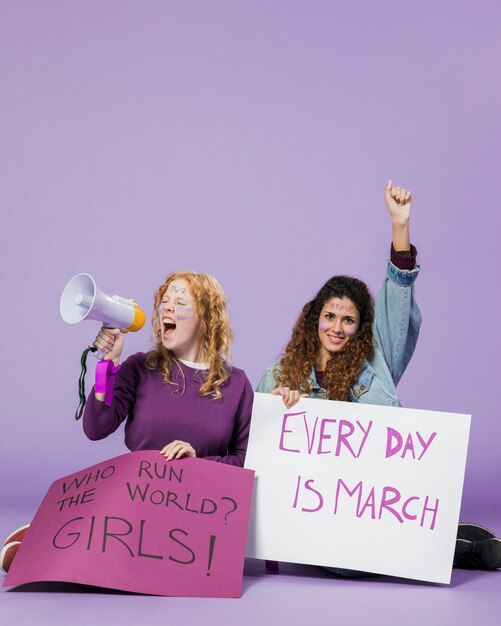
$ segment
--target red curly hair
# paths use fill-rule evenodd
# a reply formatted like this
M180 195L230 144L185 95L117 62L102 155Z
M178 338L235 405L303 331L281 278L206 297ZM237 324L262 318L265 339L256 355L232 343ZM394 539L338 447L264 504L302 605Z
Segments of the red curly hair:
M163 373L163 378L166 383L172 383L171 379L172 365L177 362L174 355L162 345L161 327L157 312L162 299L170 284L175 280L182 279L187 282L196 304L197 314L199 320L200 354L201 360L208 363L209 367L200 388L200 395L216 398L222 398L221 388L228 379L230 371L229 361L230 357L230 347L233 335L228 316L226 301L223 290L216 279L210 275L191 272L178 272L168 276L164 283L160 286L155 295L152 323L154 333L155 347L146 357L145 363L149 370L161 369Z

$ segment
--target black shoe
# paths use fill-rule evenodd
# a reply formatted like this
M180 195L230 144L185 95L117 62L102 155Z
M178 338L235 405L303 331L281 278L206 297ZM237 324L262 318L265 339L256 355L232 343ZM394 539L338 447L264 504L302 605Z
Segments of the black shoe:
M501 540L497 538L489 538L489 539L477 541L470 541L461 539L457 539L454 557L454 567L468 569L473 569L492 570L501 568Z
M494 533L488 529L480 525L472 523L460 523L458 524L457 539L462 539L470 541L480 541L485 540L492 539L496 537Z

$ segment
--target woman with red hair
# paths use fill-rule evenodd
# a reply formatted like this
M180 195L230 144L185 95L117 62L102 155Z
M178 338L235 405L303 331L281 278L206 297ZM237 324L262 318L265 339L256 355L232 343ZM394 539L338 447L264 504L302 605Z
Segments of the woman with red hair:
M224 294L219 284L212 276L190 272L171 274L156 292L152 322L155 342L152 352L134 354L119 366L123 345L123 335L116 329L101 329L94 345L106 353L104 360L106 383L98 385L90 396L83 415L84 432L92 440L105 438L125 422L125 443L130 450L157 449L168 460L185 456L195 456L242 467L246 451L253 395L251 386L244 372L228 364L232 336Z
M134 354L120 364L124 341L123 335L119 330L102 328L93 344L106 354L96 369L96 384L88 398L83 417L84 432L92 440L104 439L125 422L125 443L131 451L156 449L168 461L186 456L197 457L243 467L247 445L253 397L252 388L243 370L231 366L229 361L232 332L228 318L225 296L219 284L212 276L190 272L171 274L159 288L155 296L152 322L155 344L151 352ZM0 554L0 567L7 572L29 525L25 525L10 534Z

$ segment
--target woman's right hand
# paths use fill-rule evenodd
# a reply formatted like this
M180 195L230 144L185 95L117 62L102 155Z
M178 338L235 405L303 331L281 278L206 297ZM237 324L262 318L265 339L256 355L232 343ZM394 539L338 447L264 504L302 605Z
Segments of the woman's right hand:
M393 245L396 251L401 252L411 252L409 225L412 197L411 192L398 186L394 186L390 179L385 189L385 201L392 220Z
M301 397L308 397L308 394L302 394L297 390L292 390L287 387L277 387L271 391L271 395L280 395L283 401L286 408L290 408L298 402Z
M119 365L124 342L124 335L118 328L107 328L103 326L96 338L93 345L103 352L106 352L102 360L112 360L115 366Z

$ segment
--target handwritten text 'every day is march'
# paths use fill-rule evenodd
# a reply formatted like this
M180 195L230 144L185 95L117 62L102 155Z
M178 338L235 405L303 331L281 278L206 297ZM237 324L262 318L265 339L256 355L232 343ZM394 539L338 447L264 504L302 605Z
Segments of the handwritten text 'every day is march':
M370 436L374 421L370 420L364 425L361 421L356 420L308 417L306 411L284 413L281 425L278 449L281 452L306 455L324 455L331 454L337 457L346 456L357 460L363 454L365 446ZM347 498L355 503L355 515L360 518L368 515L373 519L380 519L386 511L400 523L417 521L421 527L428 522L430 530L434 530L439 506L439 499L426 496L424 499L414 495L405 498L395 486L386 485L378 490L374 485L369 487L361 480L353 485L339 477L333 489L332 513L336 515ZM435 431L425 435L418 431L403 433L387 425L384 458L398 456L403 459L407 458L419 461L426 455L437 435ZM292 505L294 509L299 508L302 512L315 513L323 509L325 505L324 490L318 480L298 475Z

